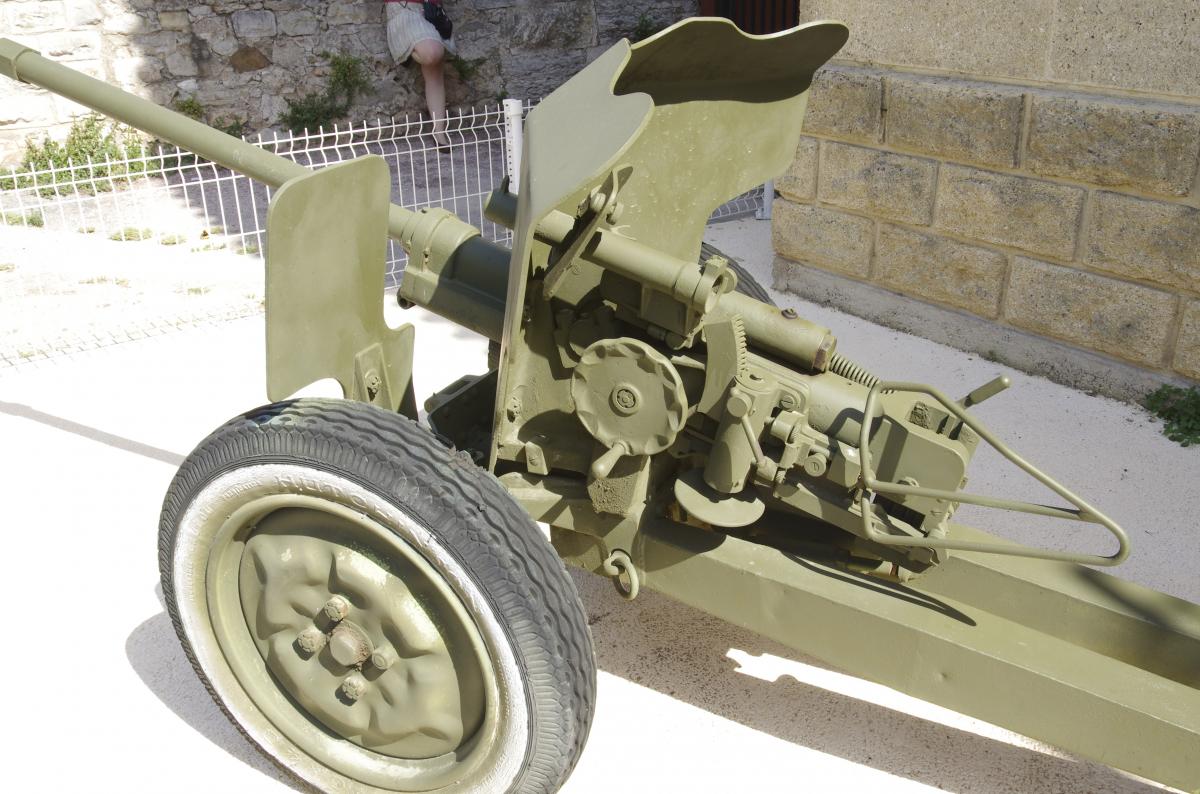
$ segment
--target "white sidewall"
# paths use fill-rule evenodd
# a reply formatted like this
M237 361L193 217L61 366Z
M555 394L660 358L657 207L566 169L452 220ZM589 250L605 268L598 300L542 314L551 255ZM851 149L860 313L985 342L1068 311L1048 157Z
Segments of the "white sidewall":
M353 481L319 469L287 464L265 464L234 469L209 483L195 496L180 520L171 560L178 615L195 656L213 690L253 740L300 777L328 791L347 790L349 780L301 751L252 706L217 644L207 612L206 577L214 518L228 516L251 499L278 494L299 494L318 497L350 508L389 529L424 556L443 576L475 618L477 628L491 654L497 685L501 691L498 741L501 745L492 766L473 779L472 791L504 792L510 789L522 771L530 737L530 723L525 684L508 635L490 603L458 560L423 526L404 511ZM387 764L382 756L367 753L347 743L347 750L356 763ZM462 787L453 785L439 791L457 792ZM362 783L354 783L349 789L364 791Z

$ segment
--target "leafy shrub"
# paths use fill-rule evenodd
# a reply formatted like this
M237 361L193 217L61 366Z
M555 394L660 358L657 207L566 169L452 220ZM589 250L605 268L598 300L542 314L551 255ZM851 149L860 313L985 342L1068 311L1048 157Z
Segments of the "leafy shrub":
M78 191L88 193L111 190L114 185L123 184L145 172L147 164L136 160L152 155L152 147L133 129L115 122L108 122L95 113L75 119L65 140L62 144L45 135L39 143L32 137L26 140L24 158L14 175L0 179L0 190L37 187L42 196L51 197ZM110 165L109 161L135 161ZM35 177L32 173L47 171Z
M202 103L192 97L187 98L177 99L173 102L173 106L176 111L195 120L205 122L206 111Z
M340 54L326 55L332 67L327 86L323 91L304 95L296 100L285 100L289 108L281 114L280 121L296 134L308 130L316 130L344 117L359 95L370 90L371 85L365 63L355 56Z
M1200 444L1200 390L1195 387L1183 388L1164 384L1145 398L1143 405L1165 422L1163 432L1170 439L1179 443L1185 447L1195 444Z
M453 68L460 79L465 82L469 82L478 72L485 59L484 58L470 59L466 59L457 55L447 58L447 63Z
M37 210L34 210L23 213L19 212L7 212L3 213L3 223L6 225L20 225L40 228L44 226L44 217L41 211Z
M639 17L635 26L630 35L630 39L634 44L652 36L661 30L661 26L656 23L646 13L642 13Z

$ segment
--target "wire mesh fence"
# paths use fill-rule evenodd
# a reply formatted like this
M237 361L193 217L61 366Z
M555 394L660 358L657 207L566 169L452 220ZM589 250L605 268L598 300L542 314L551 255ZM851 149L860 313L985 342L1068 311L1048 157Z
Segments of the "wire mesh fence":
M273 191L270 187L174 147L158 146L134 157L0 172L0 330L0 368L161 333L175 328L261 312L263 284L261 258L266 246L266 215ZM308 167L319 168L369 154L381 155L392 174L392 202L410 209L441 206L481 229L485 238L508 245L512 233L482 215L486 198L508 171L513 115L498 105L460 110L452 115L446 131L451 143L439 146L426 119L407 117L352 124L301 134L268 133L248 141ZM714 221L756 211L762 204L762 188L737 197L714 212ZM397 284L407 256L397 242L388 241L388 286Z
M0 367L93 348L201 322L261 312L266 216L273 189L177 148L161 146L140 156L0 172L0 223L6 227L0 238ZM444 207L480 228L487 238L506 244L511 233L483 218L483 201L505 174L505 120L499 105L458 111L448 122L449 145L437 145L428 120L410 117L347 125L303 134L265 134L249 142L314 169L373 153L384 157L392 175L392 201L408 208ZM387 253L389 284L396 283L407 259L402 247L390 240Z

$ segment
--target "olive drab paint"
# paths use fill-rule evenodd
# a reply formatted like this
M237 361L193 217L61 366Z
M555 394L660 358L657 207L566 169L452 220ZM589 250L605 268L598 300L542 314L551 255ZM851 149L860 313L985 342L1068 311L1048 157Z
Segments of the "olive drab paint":
M647 586L816 656L844 670L1172 786L1195 789L1200 777L1200 607L1082 567L1118 564L1129 552L1126 534L1110 518L1007 447L966 410L1008 386L996 380L957 400L921 383L881 382L841 352L831 330L742 294L727 257L697 254L709 213L724 201L785 171L794 153L813 75L847 40L839 22L816 22L768 36L747 36L726 20L688 19L640 43L615 45L534 108L526 122L519 196L500 185L488 201L487 216L513 230L512 250L483 240L478 230L441 208L411 211L389 203L384 161L370 156L315 172L49 61L17 43L0 39L0 73L41 86L276 187L268 224L267 289L268 395L276 401L323 377L337 378L347 397L417 417L412 380L413 326L389 329L381 317L385 237L398 239L410 256L397 297L402 306L421 306L493 340L493 367L483 376L466 375L425 402L428 422L438 434L485 466L534 519L550 524L553 546L565 561L613 578L627 598ZM1104 555L1017 546L951 520L963 503L1092 524L1113 536L1115 549ZM984 442L1071 505L1053 508L964 493L969 463ZM339 637L350 656L367 646L351 626Z

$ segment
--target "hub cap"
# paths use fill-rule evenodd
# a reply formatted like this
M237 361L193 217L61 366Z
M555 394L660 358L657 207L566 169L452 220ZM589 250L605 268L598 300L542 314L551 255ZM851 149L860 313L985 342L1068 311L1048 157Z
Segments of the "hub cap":
M287 693L310 715L339 735L376 753L403 758L432 758L454 750L478 728L483 718L483 703L476 695L483 687L478 666L467 663L457 669L451 651L465 628L443 630L450 593L406 560L382 560L367 547L357 546L338 520L308 511L280 511L263 520L245 544L239 571L241 604L252 638L268 668Z

